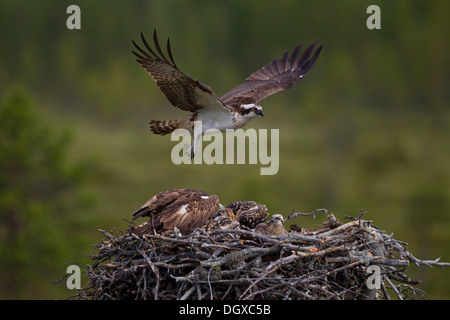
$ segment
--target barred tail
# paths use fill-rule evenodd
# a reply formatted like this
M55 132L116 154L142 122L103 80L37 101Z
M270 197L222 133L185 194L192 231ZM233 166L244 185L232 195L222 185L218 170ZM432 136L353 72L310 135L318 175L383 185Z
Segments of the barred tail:
M178 128L180 123L180 120L152 120L149 122L150 126L150 130L155 134L164 135L168 134L172 132Z

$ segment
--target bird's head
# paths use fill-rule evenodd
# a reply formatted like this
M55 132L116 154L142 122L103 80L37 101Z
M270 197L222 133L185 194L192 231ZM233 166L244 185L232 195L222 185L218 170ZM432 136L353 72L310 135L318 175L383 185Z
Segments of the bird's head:
M284 222L284 219L282 215L280 214L276 214L272 216L269 222L276 225L282 226Z
M241 104L239 112L242 116L252 118L258 115L263 116L263 113L262 108L260 105L251 103L253 104Z

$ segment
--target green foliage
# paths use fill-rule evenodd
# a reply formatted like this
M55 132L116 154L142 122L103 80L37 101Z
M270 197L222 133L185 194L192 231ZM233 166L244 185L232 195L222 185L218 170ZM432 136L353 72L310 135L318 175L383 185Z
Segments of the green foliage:
M59 133L41 123L31 99L20 93L12 92L1 103L0 112L0 254L2 261L0 268L0 296L4 298L29 297L34 284L45 279L47 283L53 279L48 277L61 269L60 263L64 252L70 248L72 244L64 242L67 223L72 220L68 215L75 208L80 209L87 208L81 202L77 189L86 176L86 170L82 164L72 165L67 162L68 147L71 143L71 134L67 131ZM36 279L38 274L41 279Z

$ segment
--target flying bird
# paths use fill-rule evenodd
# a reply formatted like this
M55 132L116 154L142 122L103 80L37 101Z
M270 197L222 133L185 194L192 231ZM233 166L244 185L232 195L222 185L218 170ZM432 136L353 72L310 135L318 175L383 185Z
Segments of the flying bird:
M256 225L264 221L268 217L269 213L265 205L263 205L254 201L234 201L229 204L226 208L228 208L232 210L235 216L235 219L243 226L252 229L256 227Z
M266 235L279 235L284 236L288 235L288 233L285 229L283 225L284 220L282 215L278 214L274 214L271 218L267 223L262 222L256 226L255 231L256 232Z
M318 41L313 42L300 56L302 41L289 53L285 52L280 59L276 59L252 74L243 82L219 98L210 87L189 76L178 68L173 59L169 39L167 41L167 50L168 58L164 54L159 44L155 28L153 35L153 42L155 49L151 48L141 31L141 39L145 49L143 49L132 40L137 51L131 51L136 55L138 63L151 75L159 89L174 107L193 113L185 117L175 120L150 120L150 129L154 134L165 135L170 133L179 128L187 129L193 138L196 134L198 140L209 129L216 129L222 131L241 128L258 115L263 116L263 111L258 102L280 91L289 89L308 73L319 57L322 47L321 45L314 51ZM194 121L202 121L201 132L195 132ZM196 150L191 147L191 157L193 157Z
M171 189L157 194L150 199L140 208L133 214L133 220L145 216L150 217L150 220L134 227L133 232L138 235L151 232L153 228L156 232L172 231L175 227L182 233L188 233L196 228L205 224L217 211L219 203L219 199L217 195L210 195L202 191L191 189Z

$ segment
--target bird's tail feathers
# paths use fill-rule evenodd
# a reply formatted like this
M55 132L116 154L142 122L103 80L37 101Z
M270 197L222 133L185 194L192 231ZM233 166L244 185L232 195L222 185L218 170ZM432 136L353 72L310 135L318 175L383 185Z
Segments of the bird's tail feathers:
M150 126L150 130L155 134L161 135L165 135L171 133L178 128L181 122L180 120L152 120L149 122Z

